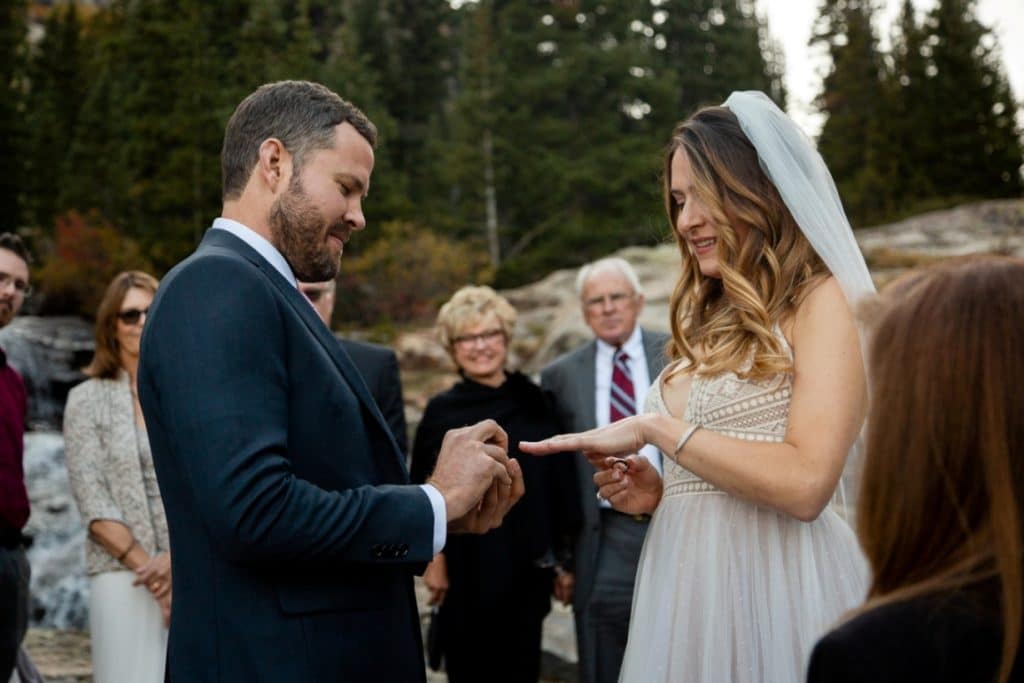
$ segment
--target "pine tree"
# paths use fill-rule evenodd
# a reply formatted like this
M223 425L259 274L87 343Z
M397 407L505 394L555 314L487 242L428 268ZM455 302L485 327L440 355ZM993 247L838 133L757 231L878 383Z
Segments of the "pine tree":
M429 141L436 131L448 93L447 80L450 75L450 45L447 37L452 10L447 0L357 0L352 5L352 19L361 49L368 59L368 65L379 81L378 96L397 126L390 136L383 140L378 154L387 154L392 168L405 177L411 208L431 199L430 194L437 187L432 178L433 162L427 152Z
M581 11L581 3L561 2L538 8L522 3L505 3L497 17L501 63L511 65L495 94L498 116L494 141L495 171L504 258L498 276L498 284L516 283L567 262L575 264L628 244L652 243L664 235L657 181L661 149L676 114L672 102L672 81L654 60L651 35L634 30L636 17L650 11L648 2L625 0L603 3L590 11Z
M73 174L62 191L61 205L82 211L99 210L101 218L140 243L158 268L168 268L190 252L219 206L219 150L224 123L237 101L238 88L229 77L232 48L223 39L239 22L239 2L205 3L200 0L187 0L172 4L149 0L118 1L95 16L89 27L90 43L89 72L92 76L71 145Z
M31 112L31 125L25 139L25 206L27 222L50 232L59 207L54 187L61 187L72 170L69 165L68 154L88 81L82 47L82 27L76 6L71 2L52 9L44 24L42 37L35 47L27 68L29 89L26 98L27 110Z
M90 18L84 30L89 39L82 47L84 73L88 74L85 92L68 149L68 167L74 169L57 189L57 206L68 209L77 209L84 214L96 209L109 223L120 225L124 217L124 206L130 194L132 173L124 153L128 135L124 124L123 95L126 89L121 81L121 66L123 59L120 46L125 22L123 6L115 5Z
M890 181L886 217L896 217L912 212L914 207L936 194L929 174L932 163L929 159L929 148L937 143L921 133L934 123L928 123L942 116L941 109L932 99L933 94L927 73L927 62L925 58L925 34L916 19L912 0L904 0L893 36L891 53L892 67L888 82L888 106L883 118L886 122L887 144L887 169L884 176Z
M883 71L872 22L874 7L869 0L825 0L821 7L811 43L825 43L832 60L832 67L825 79L818 103L826 118L818 143L818 148L829 167L852 223L860 226L884 213L887 202L887 182L883 170L885 157L890 151L885 143L884 115L887 103Z
M931 55L929 62L931 101L941 106L941 119L935 127L922 133L932 139L934 147L929 157L929 166L935 192L941 196L992 197L1019 196L1022 190L1021 167L1023 159L1020 134L1015 125L1016 105L1000 62L997 42L992 32L977 21L974 0L942 0L928 15L926 28Z
M239 100L263 83L289 79L309 80L314 77L317 66L318 42L313 33L308 14L308 3L304 1L294 3L281 0L251 0L250 8L234 42L236 52L231 63L232 80L239 85Z
M768 56L777 61L778 49L772 45L763 21L756 16L754 3L744 0L681 0L663 5L656 11L653 29L664 39L664 49L659 50L666 68L675 72L677 83L677 119L683 119L699 107L719 104L734 90L762 90L783 104L785 95L782 87L781 68L778 61L768 62Z
M492 0L483 0L467 7L457 16L457 31L461 44L452 102L452 112L448 119L448 137L429 147L443 160L438 169L449 207L448 215L453 219L444 228L450 231L463 232L468 240L486 248L492 266L496 268L503 258L496 175L495 138L501 136L497 103L506 74L498 54L496 3Z
M26 1L22 0L0 0L0 138L12 146L10 158L13 163L11 172L3 174L0 180L0 231L11 229L19 225L21 217L21 181L26 175L20 164L25 150L18 148L27 127L22 106L24 69L22 55L27 29Z
M372 18L377 12L364 0L346 0L340 3L330 3L322 8L312 7L313 15L321 18L313 23L320 31L318 38L322 51L314 78L360 108L375 125L378 131L378 141L372 183L372 191L364 203L369 230L360 233L346 249L357 253L376 240L380 233L374 228L387 219L421 217L409 197L407 176L394 166L389 147L398 136L398 124L390 114L382 96L382 76L373 69L370 51L363 43L364 33L358 29L362 25L365 29L366 13ZM371 46L377 42L369 38Z

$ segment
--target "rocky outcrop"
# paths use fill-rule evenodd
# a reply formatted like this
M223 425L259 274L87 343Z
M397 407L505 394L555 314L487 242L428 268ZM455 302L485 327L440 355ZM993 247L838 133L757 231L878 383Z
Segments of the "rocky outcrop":
M896 223L857 231L856 236L877 284L881 286L903 271L950 257L970 254L989 253L1012 255L1024 257L1024 200L1015 199L982 202L918 215Z

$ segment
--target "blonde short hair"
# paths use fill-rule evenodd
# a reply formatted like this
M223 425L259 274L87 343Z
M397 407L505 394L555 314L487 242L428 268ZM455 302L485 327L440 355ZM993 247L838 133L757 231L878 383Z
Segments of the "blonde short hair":
M479 322L492 313L496 315L507 338L510 338L515 326L517 315L515 308L502 296L489 286L464 286L454 293L449 301L442 306L438 314L437 321L438 333L442 344L451 352L454 346L454 339L461 331Z

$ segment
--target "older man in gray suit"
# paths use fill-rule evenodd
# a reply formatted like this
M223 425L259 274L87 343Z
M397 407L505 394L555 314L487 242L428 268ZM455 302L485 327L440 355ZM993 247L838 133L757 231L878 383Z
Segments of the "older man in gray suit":
M565 428L576 432L591 429L641 411L648 387L664 367L667 335L639 328L637 322L645 301L636 273L628 262L620 258L605 258L582 267L575 282L586 322L596 338L555 360L541 371L541 385L552 397ZM594 468L578 453L577 466L584 521L576 546L575 573L559 576L555 594L566 601L571 594L574 609L581 683L612 683L617 681L626 644L636 568L649 517L623 514L612 509L607 502L598 500L593 480ZM660 469L660 452L648 445L641 453Z

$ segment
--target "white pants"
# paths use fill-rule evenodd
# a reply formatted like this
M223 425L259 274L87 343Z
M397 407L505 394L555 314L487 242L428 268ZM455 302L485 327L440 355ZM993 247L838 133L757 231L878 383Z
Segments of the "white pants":
M159 606L144 585L132 586L136 575L130 571L106 572L90 577L90 621L93 676L94 683L162 683L164 679L168 631L164 626Z

